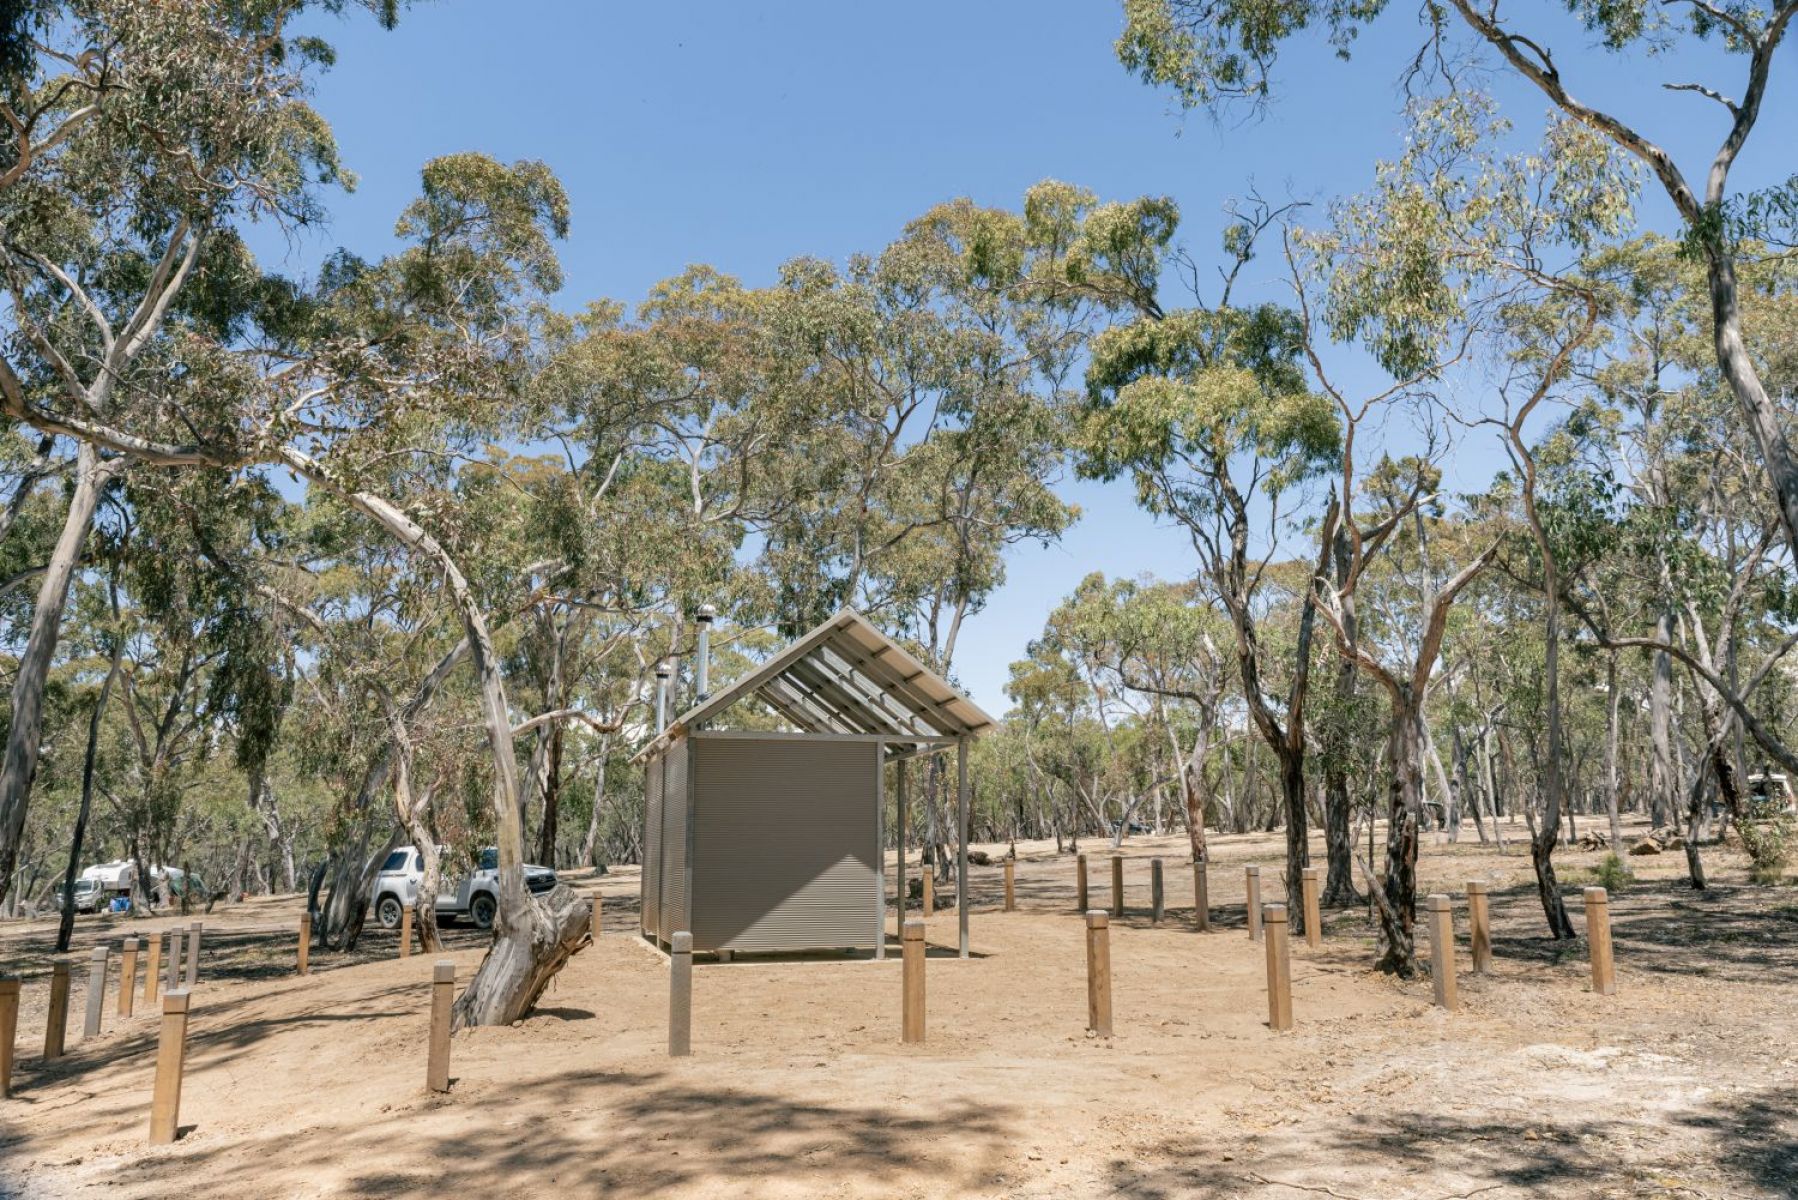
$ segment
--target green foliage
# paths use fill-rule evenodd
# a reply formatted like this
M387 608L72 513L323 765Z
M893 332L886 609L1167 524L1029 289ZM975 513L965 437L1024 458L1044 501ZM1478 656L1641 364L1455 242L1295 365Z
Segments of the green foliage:
M1633 878L1624 861L1616 852L1606 854L1593 873L1594 883L1612 893L1620 892L1633 882Z
M1787 811L1764 817L1744 817L1736 824L1736 831L1750 860L1750 876L1754 882L1768 884L1779 882L1798 842L1798 818Z

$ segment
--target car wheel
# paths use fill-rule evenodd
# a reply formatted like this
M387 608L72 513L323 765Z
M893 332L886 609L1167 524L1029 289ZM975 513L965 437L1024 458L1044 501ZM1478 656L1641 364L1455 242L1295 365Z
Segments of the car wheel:
M469 913L476 926L483 930L491 929L496 913L496 902L493 896L487 893L480 893L473 898L470 905Z
M377 903L377 918L381 926L386 929L395 929L399 927L402 917L402 907L396 896L391 895L383 895Z

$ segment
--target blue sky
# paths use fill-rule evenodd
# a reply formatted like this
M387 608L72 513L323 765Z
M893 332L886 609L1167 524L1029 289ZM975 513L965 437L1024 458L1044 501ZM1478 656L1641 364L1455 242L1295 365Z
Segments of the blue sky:
M1281 61L1278 99L1263 117L1221 123L1176 113L1168 98L1125 75L1110 49L1122 19L1111 0L908 0L907 4L670 2L627 4L590 0L436 0L405 12L398 31L384 34L365 18L330 22L324 30L340 53L315 97L361 184L353 195L333 197L331 225L276 248L277 265L300 272L337 244L371 256L389 248L393 218L415 191L421 162L460 149L548 162L570 192L574 225L562 251L570 308L602 296L637 301L654 282L703 261L754 284L770 283L783 259L877 250L930 205L963 194L987 204L1016 205L1030 184L1054 176L1114 198L1167 193L1181 203L1187 244L1210 252L1225 203L1254 187L1271 198L1325 199L1365 187L1376 158L1394 154L1403 136L1397 71L1419 43L1411 6L1398 5L1368 33L1347 65L1316 43L1299 45ZM1007 671L1054 605L1086 573L1188 575L1192 553L1179 533L1156 526L1135 508L1129 486L1069 483L1064 490L1085 517L1056 547L1014 549L1007 583L965 630L955 668L978 702L1002 712ZM1658 86L1692 77L1734 84L1707 61L1599 64L1598 73L1579 77L1585 34L1560 24L1553 47L1584 98L1619 106L1669 143L1694 176L1723 130L1720 107ZM1793 170L1794 88L1775 78L1757 136L1737 171L1750 184L1782 179ZM1533 135L1546 103L1501 75L1493 81L1507 113ZM1489 447L1466 447L1457 473L1474 488L1495 464ZM1642 213L1646 226L1672 229L1666 205L1652 198ZM1782 67L1798 73L1798 50L1784 48ZM1273 264L1250 285L1273 288ZM1513 1L1506 9L1533 14L1542 6Z

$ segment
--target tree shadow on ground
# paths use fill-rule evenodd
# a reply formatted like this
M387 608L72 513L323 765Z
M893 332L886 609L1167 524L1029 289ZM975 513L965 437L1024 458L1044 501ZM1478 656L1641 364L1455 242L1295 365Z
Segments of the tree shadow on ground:
M1219 1200L1246 1195L1283 1196L1309 1192L1356 1200L1416 1193L1427 1181L1429 1194L1443 1194L1446 1174L1473 1182L1458 1195L1492 1190L1532 1196L1587 1195L1632 1176L1645 1180L1659 1174L1687 1174L1694 1157L1733 1194L1747 1186L1749 1195L1787 1196L1798 1177L1798 1150L1793 1115L1798 1089L1778 1089L1726 1100L1677 1119L1680 1126L1703 1136L1703 1147L1669 1145L1664 1126L1611 1119L1554 1120L1533 1125L1528 1121L1477 1119L1414 1110L1374 1116L1339 1117L1320 1128L1310 1125L1303 1139L1334 1161L1326 1176L1294 1168L1295 1154L1282 1138L1172 1139L1131 1160L1114 1160L1108 1173L1112 1192L1135 1200ZM1648 1157L1633 1158L1622 1147L1630 1142L1652 1147Z
M551 1119L539 1108L509 1118L506 1097L484 1093L464 1101L491 1111L492 1119L433 1135L434 1118L405 1109L304 1144L267 1139L268 1154L278 1146L295 1166L311 1155L365 1166L340 1182L344 1192L360 1196L497 1194L512 1194L523 1181L567 1195L689 1196L730 1194L753 1188L756 1178L778 1178L789 1187L815 1176L821 1190L848 1177L898 1190L904 1178L915 1179L932 1147L954 1139L958 1152L931 1163L929 1176L946 1195L982 1188L1000 1171L1004 1147L1019 1135L1013 1110L956 1101L934 1107L928 1116L901 1113L886 1107L807 1102L744 1087L710 1087L664 1072L570 1072L530 1082L532 1094L552 1096L560 1117ZM250 1195L267 1188L259 1178L266 1148L257 1139L195 1147L188 1155L141 1162L141 1183L173 1183L203 1171L219 1194ZM424 1104L453 1107L453 1097Z

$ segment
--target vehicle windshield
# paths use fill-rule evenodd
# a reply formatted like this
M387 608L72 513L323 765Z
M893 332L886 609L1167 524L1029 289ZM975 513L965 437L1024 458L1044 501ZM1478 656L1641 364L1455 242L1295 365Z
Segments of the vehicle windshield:
M391 853L383 864L381 871L390 872L404 870L407 864L408 854L406 850L396 850Z

